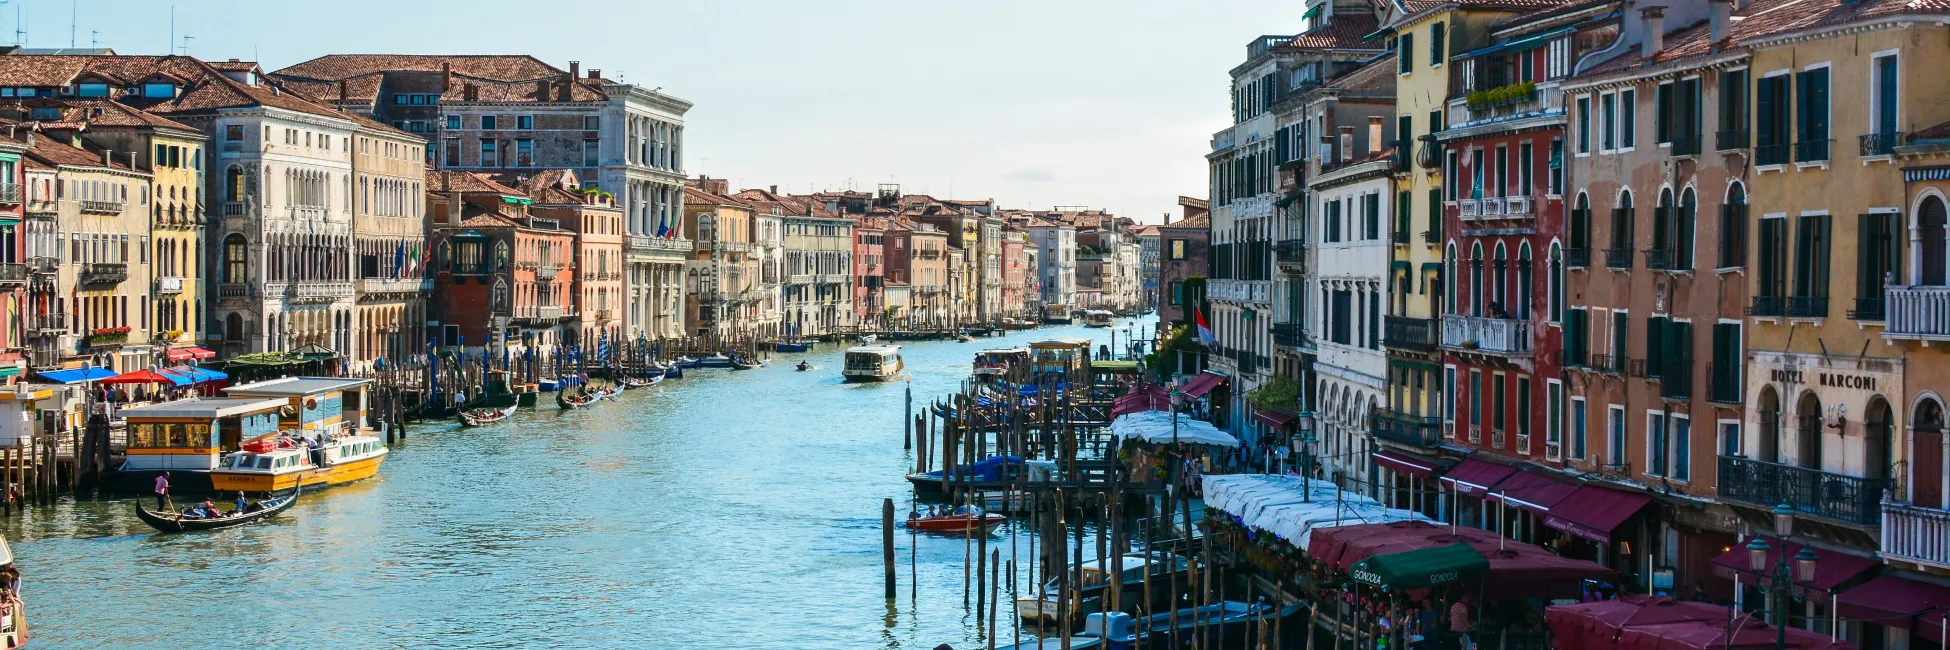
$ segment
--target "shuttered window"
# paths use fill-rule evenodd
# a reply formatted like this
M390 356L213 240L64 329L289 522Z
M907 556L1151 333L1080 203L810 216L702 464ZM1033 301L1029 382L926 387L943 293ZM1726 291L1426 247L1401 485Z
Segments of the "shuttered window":
M1794 297L1828 297L1828 293L1831 231L1829 215L1808 215L1799 217L1796 229L1795 271Z
M1443 217L1444 213L1441 189L1431 189L1428 194L1428 232L1432 234L1426 239L1430 242L1440 242L1443 237Z
M1411 73L1414 52L1412 32L1399 35L1398 42L1398 73L1403 74Z
M1625 312L1613 312L1610 352L1610 365L1606 369L1617 371L1622 371L1627 358L1629 335L1629 314Z
M1829 80L1827 67L1796 73L1796 110L1797 142L1795 157L1796 162L1824 161L1828 159L1829 121Z
M1788 110L1788 78L1784 75L1761 78L1757 83L1755 123L1756 164L1765 165L1785 164L1788 160L1788 149L1790 144Z
M1859 214L1857 245L1857 304L1858 320L1881 320L1886 274L1896 273L1900 266L1901 248L1905 234L1900 214L1894 213Z
M1666 351L1663 347L1668 335L1666 331L1667 317L1654 317L1647 318L1646 335L1646 348L1644 360L1644 377L1660 377L1662 374Z
M1787 221L1783 218L1769 218L1760 220L1758 248L1760 270L1759 274L1758 295L1762 296L1777 297L1785 296L1786 279L1787 275L1786 262L1787 246L1786 229Z
M1709 396L1711 401L1725 403L1738 403L1741 399L1740 379L1741 361L1740 323L1714 323L1713 330L1712 366L1709 379L1711 386Z

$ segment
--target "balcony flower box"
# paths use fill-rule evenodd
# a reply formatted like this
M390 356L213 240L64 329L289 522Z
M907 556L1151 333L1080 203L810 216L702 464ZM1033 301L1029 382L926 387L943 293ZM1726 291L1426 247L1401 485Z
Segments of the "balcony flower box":
M1466 101L1471 110L1520 103L1534 100L1536 96L1536 84L1532 82L1521 82L1496 88L1468 93Z

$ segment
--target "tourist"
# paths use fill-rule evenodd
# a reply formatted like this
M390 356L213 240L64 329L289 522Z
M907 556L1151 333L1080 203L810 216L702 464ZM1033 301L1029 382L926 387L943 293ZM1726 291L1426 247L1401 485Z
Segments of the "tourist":
M154 492L156 496L157 510L162 511L167 511L169 507L167 503L170 484L169 479L170 473L166 471L158 475L155 481L154 488Z
M235 514L242 514L246 511L248 504L248 499L243 491L238 491L235 502L236 504L236 510Z
M1458 650L1472 650L1472 643L1470 635L1472 630L1469 618L1469 608L1470 598L1466 595L1457 599L1451 606L1449 610L1449 627L1451 634L1458 639Z

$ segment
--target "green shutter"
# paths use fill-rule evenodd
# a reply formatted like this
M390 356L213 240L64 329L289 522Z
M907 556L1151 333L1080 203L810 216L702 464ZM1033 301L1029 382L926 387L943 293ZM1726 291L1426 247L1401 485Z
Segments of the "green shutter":
M1441 189L1431 189L1428 194L1429 222L1429 232L1433 234L1433 239L1439 243L1443 237L1443 206Z
M1815 266L1813 268L1811 297L1829 297L1828 285L1831 277L1832 226L1832 217L1828 215L1818 215L1815 224L1817 230L1813 241Z
M1663 345L1668 335L1666 331L1666 317L1648 317L1646 332L1645 373L1646 377L1657 377L1661 375L1664 356L1664 349Z
M1656 100L1655 109L1655 134L1657 143L1666 143L1671 141L1673 134L1672 124L1673 108L1672 84L1668 83L1657 86L1655 96Z
M1675 268L1688 270L1693 269L1696 219L1696 205L1690 205L1682 199L1679 214L1676 260Z

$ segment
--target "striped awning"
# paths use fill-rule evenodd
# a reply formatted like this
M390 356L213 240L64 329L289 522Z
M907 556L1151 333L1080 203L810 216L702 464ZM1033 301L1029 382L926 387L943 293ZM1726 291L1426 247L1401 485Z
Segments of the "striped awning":
M1950 180L1950 166L1941 166L1937 167L1913 168L1904 169L1904 180L1908 182L1942 180Z

